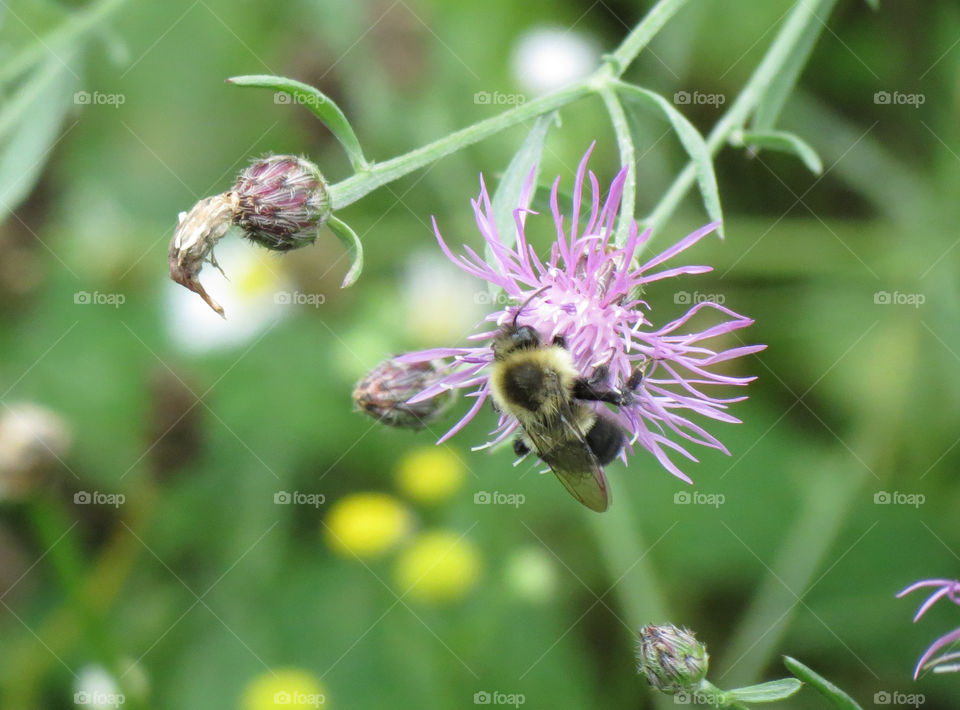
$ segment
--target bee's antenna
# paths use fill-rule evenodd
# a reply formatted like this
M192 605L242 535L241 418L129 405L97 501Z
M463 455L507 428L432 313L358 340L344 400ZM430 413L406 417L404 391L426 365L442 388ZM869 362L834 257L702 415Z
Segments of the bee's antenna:
M547 289L549 285L542 287L530 295L516 311L513 320L512 327L517 328L517 320L520 314L533 299Z

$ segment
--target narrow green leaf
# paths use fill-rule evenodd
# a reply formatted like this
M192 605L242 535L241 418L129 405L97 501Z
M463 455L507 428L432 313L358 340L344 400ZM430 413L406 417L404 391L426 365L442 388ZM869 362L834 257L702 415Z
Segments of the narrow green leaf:
M823 165L819 156L811 146L793 133L782 131L744 131L740 139L744 145L756 148L763 148L792 154L800 158L809 170L816 175L820 175L823 170Z
M322 121L338 140L345 150L355 171L360 172L367 170L371 165L364 157L359 141L344 113L333 101L319 90L304 83L292 79L270 75L246 75L226 79L227 83L237 85L272 89L282 93L275 99L279 104L292 102L303 105ZM286 100L280 99L281 94Z
M873 10L878 11L880 7L879 2L879 0L866 0L867 3Z
M5 59L0 68L0 87L4 87L9 83L52 55L62 57L72 57L77 56L74 51L89 30L103 26L108 17L129 0L98 0L86 4L83 10L79 9L66 15L62 23L52 30L39 37L29 26L28 30L33 36L34 40ZM3 8L7 8L7 3L2 3Z
M799 691L803 684L795 678L787 678L726 691L727 697L732 700L747 703L766 703L779 701L789 697Z
M636 182L636 167L635 148L627 117L617 93L605 89L601 94L611 120L617 140L620 157L621 169L626 168L627 172L623 186L619 217L616 229L615 244L621 248L626 242L635 218Z
M556 111L538 117L517 153L513 156L492 197L492 205L496 227L502 241L508 247L515 243L516 230L513 212L518 206L517 202L524 183L532 170L534 171L534 198L536 194L536 180L548 130L557 117ZM495 303L502 290L499 286L489 283L488 290ZM488 262L495 263L491 248L485 245L485 257Z
M351 259L351 266L344 278L341 287L346 288L353 285L361 274L363 266L363 247L359 238L351 227L338 218L332 216L327 219L327 225L347 250Z
M618 91L626 97L634 99L643 104L654 107L666 115L683 146L689 155L695 167L699 187L707 214L713 220L722 223L718 230L721 238L724 234L722 220L723 218L718 186L710 152L701 134L669 101L657 93L633 85L622 83L617 84Z
M36 101L44 92L49 90L50 84L59 80L65 71L63 64L52 58L45 63L39 66L27 80L23 82L12 95L3 97L3 102L0 106L0 141L4 140L19 124L29 116L31 110L37 110Z
M787 99L792 92L803 69L806 65L814 47L826 25L825 15L820 21L814 20L807 23L797 41L779 69L764 90L756 109L752 123L753 129L757 131L766 131L774 128Z
M492 198L492 204L495 222L499 234L505 245L510 246L514 243L516 234L513 214L523 185L533 169L535 185L539 171L539 165L548 131L556 116L556 111L536 119L532 128L518 151L513 157L501 178Z
M549 214L551 210L550 199L550 194L553 188L552 184L542 183L538 183L531 205L531 209L540 213ZM562 205L568 205L572 204L573 198L572 192L561 187L557 189L558 203Z
M790 656L783 656L784 663L788 670L799 679L808 684L824 696L839 710L862 710L861 706L854 701L849 695L805 665Z
M0 112L0 131L4 140L0 152L0 220L4 219L30 192L40 176L51 149L61 137L63 122L68 110L73 106L75 79L58 59L52 58L35 70L24 87Z

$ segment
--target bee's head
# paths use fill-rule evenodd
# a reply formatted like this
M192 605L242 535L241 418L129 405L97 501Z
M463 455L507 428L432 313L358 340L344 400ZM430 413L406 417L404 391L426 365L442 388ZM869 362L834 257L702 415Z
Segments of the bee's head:
M531 327L518 325L518 319L520 315L533 299L549 287L545 285L533 293L520 305L514 313L511 321L508 325L504 325L493 341L492 346L495 360L502 360L511 353L520 350L539 347L541 342L539 334Z
M517 326L512 324L503 328L493 340L492 347L495 360L502 360L515 351L539 347L541 343L540 335L530 326Z

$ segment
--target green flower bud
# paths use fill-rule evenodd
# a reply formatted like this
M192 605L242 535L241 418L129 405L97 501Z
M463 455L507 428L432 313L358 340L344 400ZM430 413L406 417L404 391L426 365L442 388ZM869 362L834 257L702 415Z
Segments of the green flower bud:
M651 686L662 692L670 694L694 692L700 687L706 676L708 668L708 654L704 645L698 642L692 632L686 629L667 624L658 626L650 625L641 628L637 649L638 671L646 677Z
M242 228L249 239L271 250L288 251L308 245L315 241L319 228L331 214L326 182L316 166L304 158L284 155L272 155L256 160L239 175L233 190L237 206L234 223Z
M447 389L433 396L411 404L407 401L435 383L440 377L434 364L430 362L405 363L393 358L381 362L357 384L353 392L354 409L365 413L388 426L415 430L424 428L428 422L440 416L453 400L453 394Z

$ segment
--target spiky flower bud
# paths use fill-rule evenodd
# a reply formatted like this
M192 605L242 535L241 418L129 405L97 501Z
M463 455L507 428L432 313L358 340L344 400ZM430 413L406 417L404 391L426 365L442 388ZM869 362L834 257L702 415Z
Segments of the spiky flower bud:
M202 199L188 212L181 213L169 248L168 257L171 278L202 297L213 310L225 318L223 308L207 294L198 277L205 262L219 268L212 250L234 225L240 227L249 239L272 250L284 252L305 246L315 241L319 229L332 214L326 183L317 167L301 156L271 155L256 160L240 174L232 191Z
M353 392L353 399L356 410L367 414L388 426L411 429L421 429L430 421L441 415L452 401L454 395L447 389L436 395L414 403L407 401L437 382L440 378L435 363L423 362L410 364L402 362L397 358L391 358L380 363L357 384Z
M271 250L288 251L311 244L316 238L318 229L330 215L330 204L325 180L315 165L303 158L286 155L272 155L256 160L240 174L233 189L237 202L237 211L233 222L241 227L249 239Z
M708 668L708 655L705 645L698 642L692 632L687 629L668 624L644 626L641 630L637 648L638 672L644 675L652 686L662 692L670 694L695 692L705 679Z

